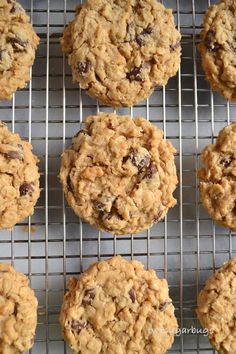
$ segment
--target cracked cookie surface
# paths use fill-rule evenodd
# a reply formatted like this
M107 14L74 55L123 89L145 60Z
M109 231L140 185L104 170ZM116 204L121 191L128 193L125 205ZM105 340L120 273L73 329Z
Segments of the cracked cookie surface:
M163 354L171 347L177 328L177 323L174 313L174 307L168 293L168 285L166 280L157 278L156 273L152 270L145 271L141 263L136 261L127 261L119 255L109 260L99 262L90 266L88 270L80 275L78 282L74 277L70 281L69 290L65 296L61 311L60 320L63 335L74 353L93 354Z
M217 143L206 146L201 155L201 158L205 166L197 172L201 181L200 184L200 189L201 199L204 206L215 221L224 226L236 231L236 188L235 184L236 178L236 123L232 123L221 130L215 142Z
M208 279L205 286L198 296L197 306L197 315L202 327L208 329L209 333L209 339L213 347L221 354L234 354L236 346L236 322L235 318L236 304L236 257L227 262Z
M155 0L89 0L83 6L78 7L75 18L65 30L61 42L63 51L69 54L69 63L72 69L73 80L79 83L81 87L86 90L89 95L108 105L114 106L130 106L150 96L155 86L165 85L170 77L175 75L179 67L181 50L180 45L181 34L175 29L174 19L171 10L166 8Z
M4 123L0 122L0 229L3 228L10 229L18 222L27 217L33 214L34 207L39 197L40 192L39 185L39 174L37 164L38 158L32 154L32 146L27 142L22 140L18 134L12 134Z
M38 303L33 291L29 286L28 278L24 275L15 271L15 269L9 265L5 264L0 264L0 354L20 354L26 352L33 346L35 333L37 322L37 309Z
M200 35L201 39L201 42L198 47L201 54L202 64L207 79L210 83L213 89L220 92L225 98L236 102L236 4L235 0L222 0L217 4L210 7L205 15L203 29Z
M30 79L30 69L33 64L35 57L35 51L39 43L39 39L32 27L29 21L29 18L20 4L13 0L0 0L0 99L11 99L14 92L18 89L24 88Z
M103 113L96 116L89 116L86 120L86 129L79 131L73 139L71 147L63 153L61 163L60 178L68 203L79 216L99 229L118 234L136 233L145 229L164 218L169 208L176 204L173 194L177 183L176 169L174 161L175 150L170 142L164 140L162 131L143 118L139 117L132 120L129 116L120 116L110 113Z

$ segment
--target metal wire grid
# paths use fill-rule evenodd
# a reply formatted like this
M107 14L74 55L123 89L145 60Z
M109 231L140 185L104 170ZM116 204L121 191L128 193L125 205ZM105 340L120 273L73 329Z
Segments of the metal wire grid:
M59 38L66 23L73 18L77 0L22 0L22 4L28 11L36 30L40 34L41 42L28 88L18 92L10 102L3 102L0 109L0 118L8 123L10 128L33 143L35 153L40 157L41 185L42 191L40 200L32 217L16 226L12 232L0 231L0 262L11 262L17 269L27 274L39 300L38 325L35 345L31 353L67 353L66 347L61 338L58 317L63 295L70 276L79 274L93 261L110 257L114 254L120 254L129 259L136 259L157 270L159 277L165 276L168 280L180 326L185 328L198 327L195 314L196 298L200 288L209 275L235 252L235 235L215 225L199 203L198 182L195 171L199 165L199 153L206 144L211 143L222 127L234 120L235 106L227 102L217 94L212 93L204 79L196 47L203 14L211 2L204 0L164 0L164 5L173 8L177 25L183 34L182 43L183 53L181 67L177 76L171 80L166 87L157 89L149 99L130 109L117 109L118 114L142 115L164 129L165 135L177 147L176 161L179 173L179 187L176 193L178 204L168 215L166 219L146 232L136 235L129 235L118 237L98 232L88 225L81 222L66 204L62 191L57 179L61 153L70 142L71 138L81 126L85 117L98 111L111 111L88 97L73 84L66 58L62 55L59 44ZM213 353L206 337L192 333L184 334L178 337L169 353Z

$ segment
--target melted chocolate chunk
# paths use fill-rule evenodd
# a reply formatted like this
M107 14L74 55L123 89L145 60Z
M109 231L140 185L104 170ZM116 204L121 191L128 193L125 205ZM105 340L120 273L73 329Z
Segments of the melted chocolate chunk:
M96 293L95 295L95 289L93 288L89 289L86 289L84 295L84 299L83 297L82 303L85 305L90 305L92 301L95 297Z
M17 37L11 38L10 37L9 41L12 45L13 49L17 52L25 50L25 49L27 45L28 41L24 41L24 40L16 36Z
M136 293L134 289L135 288L131 288L129 291L129 295L132 302L133 303L135 303L136 297Z
M33 185L32 187L32 183L26 183L28 182L24 183L20 186L20 196L24 196L29 194L32 195L32 193L34 190Z
M166 308L173 302L167 301L162 303L159 305L159 310L162 312L166 310Z
M137 150L133 149L132 149L130 154L133 165L137 167L139 172L141 172L149 166L150 162L150 156L148 155L144 155L141 159L139 156Z
M78 61L77 64L76 68L79 75L83 75L87 73L89 71L90 67L90 63L87 59L85 62L82 62Z
M71 324L71 328L79 334L82 329L85 328L86 328L87 324L86 322L82 321L73 320Z
M112 217L112 213L111 212L107 212L103 211L105 212L102 211L100 215L101 215L101 218L104 222L106 220L110 220Z
M151 26L148 26L148 27L141 32L141 33L136 36L136 41L140 47L143 46L144 42L145 42L145 38L146 36L151 34L153 30Z
M148 168L145 175L145 178L150 179L157 173L157 169L155 164L154 166L153 162Z
M67 179L67 188L68 192L72 192L73 190L71 182L70 174L69 176L68 174Z
M23 157L21 153L17 151L10 151L6 153L5 152L5 156L9 159L14 159L23 160Z
M216 51L220 49L221 47L221 45L220 44L216 42L215 35L215 33L211 30L209 30L206 35L204 42L206 47L211 51Z
M14 316L17 316L18 310L18 306L16 303L14 306L14 311L13 312Z
M142 69L142 66L138 67L136 67L128 73L127 74L127 78L131 81L137 81L142 82L143 80L141 73Z
M233 161L233 157L231 156L227 156L229 157L225 157L220 160L220 164L224 166L225 168L229 167L232 161Z

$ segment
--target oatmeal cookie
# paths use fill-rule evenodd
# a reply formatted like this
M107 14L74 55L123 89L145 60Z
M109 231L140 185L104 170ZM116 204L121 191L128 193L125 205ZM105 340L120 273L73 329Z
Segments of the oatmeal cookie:
M20 4L13 0L0 0L0 100L11 99L14 92L18 89L24 88L30 79L30 69L34 62L36 49L39 43L39 38L34 31L29 21L29 18Z
M199 294L198 299L197 316L202 326L208 330L209 334L209 339L213 347L221 354L235 354L236 342L236 321L235 317L236 309L236 258L232 259L226 263L208 279L204 288Z
M201 42L198 47L201 54L202 64L206 77L213 89L219 92L227 99L232 101L236 101L236 4L235 0L221 0L218 4L210 6L205 15L203 29L200 35L201 39Z
M38 303L33 291L29 286L27 277L20 273L16 272L14 268L9 265L4 264L0 264L0 354L18 354L26 352L33 346L35 333L37 322L37 309Z
M232 123L221 130L215 144L211 144L205 147L201 155L201 158L205 166L197 172L201 181L200 184L200 193L202 202L204 206L215 221L224 226L236 231L236 183L235 185L236 177L236 123Z
M177 323L174 313L174 307L168 293L168 285L166 279L158 279L154 270L144 270L142 263L135 261L128 261L117 255L111 259L94 264L85 272L80 275L78 281L74 278L70 280L69 290L65 296L61 311L60 320L63 335L74 353L93 354L163 354L171 347L177 328Z
M78 7L75 18L65 30L61 42L63 51L69 54L69 63L72 69L73 81L79 83L81 88L85 89L89 95L108 105L114 106L130 106L150 96L155 86L165 85L170 77L175 75L179 67L181 50L180 45L181 34L175 29L174 19L171 11L155 0L89 0L83 5Z
M173 194L177 183L176 169L174 161L174 149L171 143L164 140L162 131L140 116L132 120L129 116L120 116L110 113L103 113L96 116L89 116L86 120L86 129L79 131L74 138L71 147L62 154L60 178L68 203L79 216L99 229L118 234L136 233L145 229L164 218L168 210L176 204Z
M11 229L16 223L33 214L34 207L39 197L40 192L39 185L39 174L37 164L38 158L32 154L32 146L27 142L22 140L18 134L14 134L9 131L4 123L0 122L0 229L4 228Z

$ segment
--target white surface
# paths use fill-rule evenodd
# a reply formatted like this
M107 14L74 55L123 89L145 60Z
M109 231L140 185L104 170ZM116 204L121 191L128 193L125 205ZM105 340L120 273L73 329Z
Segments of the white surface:
M41 181L42 193L34 214L29 222L36 227L36 231L31 233L24 230L28 225L28 220L14 228L13 232L0 231L0 262L11 262L18 270L29 274L32 286L35 290L40 303L36 341L32 353L65 353L65 347L60 335L58 316L64 290L69 277L77 274L95 260L110 257L115 253L141 261L147 266L156 269L160 277L166 276L170 285L170 293L173 299L180 325L188 328L197 326L195 313L196 299L200 287L213 270L235 253L235 235L222 228L215 226L199 202L195 170L199 163L198 154L206 144L210 143L224 125L235 119L236 107L228 103L217 94L213 95L204 79L195 44L197 40L203 14L210 2L206 0L165 0L164 4L174 9L176 21L183 35L182 42L183 54L180 72L175 78L171 79L165 89L157 89L149 100L141 103L132 109L120 109L116 113L128 113L132 115L142 115L164 129L167 138L171 140L177 149L176 163L178 167L180 184L175 194L179 204L169 212L167 219L146 232L134 236L114 237L108 234L98 232L90 226L80 222L71 209L67 207L57 178L60 161L59 157L65 146L69 145L71 137L80 129L80 122L89 114L111 109L98 105L76 86L72 84L71 74L59 46L59 39L65 23L72 18L77 1L73 0L22 0L21 2L31 15L37 32L41 35L41 41L33 71L32 81L26 89L18 92L12 101L0 103L0 119L9 123L9 127L31 141L34 147L34 151L40 158ZM176 338L174 345L169 353L213 353L206 337L194 335L183 335Z

